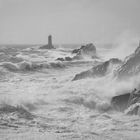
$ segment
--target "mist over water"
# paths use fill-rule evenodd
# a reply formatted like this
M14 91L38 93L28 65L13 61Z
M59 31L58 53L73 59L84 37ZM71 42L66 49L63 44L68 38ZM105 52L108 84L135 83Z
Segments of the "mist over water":
M52 139L105 139L118 139L122 138L127 139L135 139L139 138L140 120L138 116L129 116L122 112L117 112L113 109L112 111L111 102L112 97L125 93L130 92L135 88L139 87L139 76L134 76L126 80L119 81L114 75L113 65L109 65L109 71L105 76L101 77L89 78L72 81L75 75L82 72L90 69L94 66L112 58L118 58L122 59L126 56L134 52L135 48L130 45L130 50L128 46L126 52L125 50L127 45L123 44L119 46L106 49L103 44L103 46L97 49L98 54L102 59L92 59L87 57L87 56L80 60L66 61L61 61L55 60L59 57L72 57L71 50L73 50L73 46L67 48L62 46L54 50L41 50L36 46L21 48L16 46L9 49L5 46L0 51L0 121L0 137L5 138L3 134L9 131L8 137L16 138L15 133L22 133L22 138L25 140L27 135L35 133L35 136L45 140L47 134ZM135 132L135 138L133 135ZM21 139L19 134L19 139Z

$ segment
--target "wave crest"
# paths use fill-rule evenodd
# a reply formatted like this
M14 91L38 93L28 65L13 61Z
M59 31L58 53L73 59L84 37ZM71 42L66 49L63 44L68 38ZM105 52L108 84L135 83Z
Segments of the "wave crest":
M111 108L111 106L109 102L101 101L98 100L98 101L91 99L85 99L82 97L72 97L74 98L66 99L65 100L66 103L70 103L80 105L82 105L87 108L91 109L95 109L99 111L105 112L110 110Z
M26 109L22 106L14 106L6 104L2 104L0 108L0 114L4 114L15 113L16 114L18 118L23 118L29 120L34 118L34 116Z
M42 63L28 62L25 61L17 64L16 64L9 62L5 62L0 65L2 66L10 71L15 72L20 71L18 72L22 71L20 72L29 71L34 71L39 70L45 68L52 69L50 68L54 69L53 68L55 69L60 68L64 68L65 66L63 63L59 62Z

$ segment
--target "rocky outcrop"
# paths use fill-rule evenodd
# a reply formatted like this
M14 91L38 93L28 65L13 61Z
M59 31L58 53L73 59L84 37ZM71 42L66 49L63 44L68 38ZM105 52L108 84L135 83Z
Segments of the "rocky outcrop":
M94 77L100 77L104 76L109 73L113 70L115 69L113 68L115 68L122 63L122 61L116 58L114 58L107 61L103 62L102 63L95 66L91 69L80 73L81 74L77 74L74 78L73 81L76 80L78 80L91 77L93 78Z
M100 58L97 56L96 49L96 47L91 43L84 46L80 46L82 47L78 49L74 49L72 52L73 55L74 53L74 56L72 57L59 58L55 59L61 61L66 61L79 60L84 59L84 57L94 58L92 59L96 58Z
M137 103L128 108L125 112L125 114L132 115L139 115L140 117L140 103Z
M140 44L133 54L125 58L124 62L123 63L117 70L115 73L115 75L116 77L117 75L118 79L123 79L130 78L132 76L134 76L140 73Z
M80 49L76 49L72 51L72 54L76 54L75 58L79 58L85 56L87 56L93 58L97 58L97 56L96 47L91 43L84 46L80 46L82 47Z
M135 114L136 115L140 115L139 113L140 111L140 90L138 90L134 89L134 90L130 95L130 97L128 103L128 109L126 111L127 114L131 114L131 115Z
M128 93L116 96L112 98L111 102L112 108L118 111L121 111L127 113L125 114L136 115L140 115L139 112L140 114L140 91L135 89L130 93Z
M66 60L63 58L58 58L55 60L64 61Z
M72 61L72 58L70 57L65 57L65 61Z
M128 105L128 102L130 98L130 93L128 93L124 94L115 96L111 99L111 102L112 108L118 111L125 111L123 110L127 109Z
M72 54L76 54L79 53L81 48L79 49L74 49L72 52Z
M64 58L58 58L55 60L64 61L70 61L74 60L70 57L66 57Z
M42 46L41 45L40 49L55 49L54 46L52 46L47 44Z

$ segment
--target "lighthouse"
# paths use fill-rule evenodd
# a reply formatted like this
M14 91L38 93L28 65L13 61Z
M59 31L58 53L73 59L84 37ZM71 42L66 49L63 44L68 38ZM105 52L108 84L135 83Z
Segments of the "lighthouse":
M52 46L52 36L50 34L48 37L48 45L51 46Z
M46 45L41 46L40 49L54 49L54 47L52 43L52 36L50 34L48 37L48 44Z

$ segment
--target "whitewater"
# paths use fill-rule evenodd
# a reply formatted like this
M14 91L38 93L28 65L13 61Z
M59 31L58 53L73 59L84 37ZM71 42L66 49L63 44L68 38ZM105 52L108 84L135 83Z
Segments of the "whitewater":
M81 46L77 45L61 45L52 50L39 49L40 45L1 45L0 50L0 140L14 140L18 139L23 140L39 140L37 139L46 140L90 140L140 140L140 117L137 115L128 115L124 112L121 112L111 109L111 100L113 96L132 91L139 82L138 77L129 80L118 82L113 76L113 72L118 66L109 65L108 74L100 77L89 77L78 80L73 80L76 75L82 72L90 69L104 61L117 56L113 47L108 47L104 46L97 47L99 58L93 59L84 56L83 59L70 61L63 61L57 60L57 58L66 57L73 57L72 50Z

